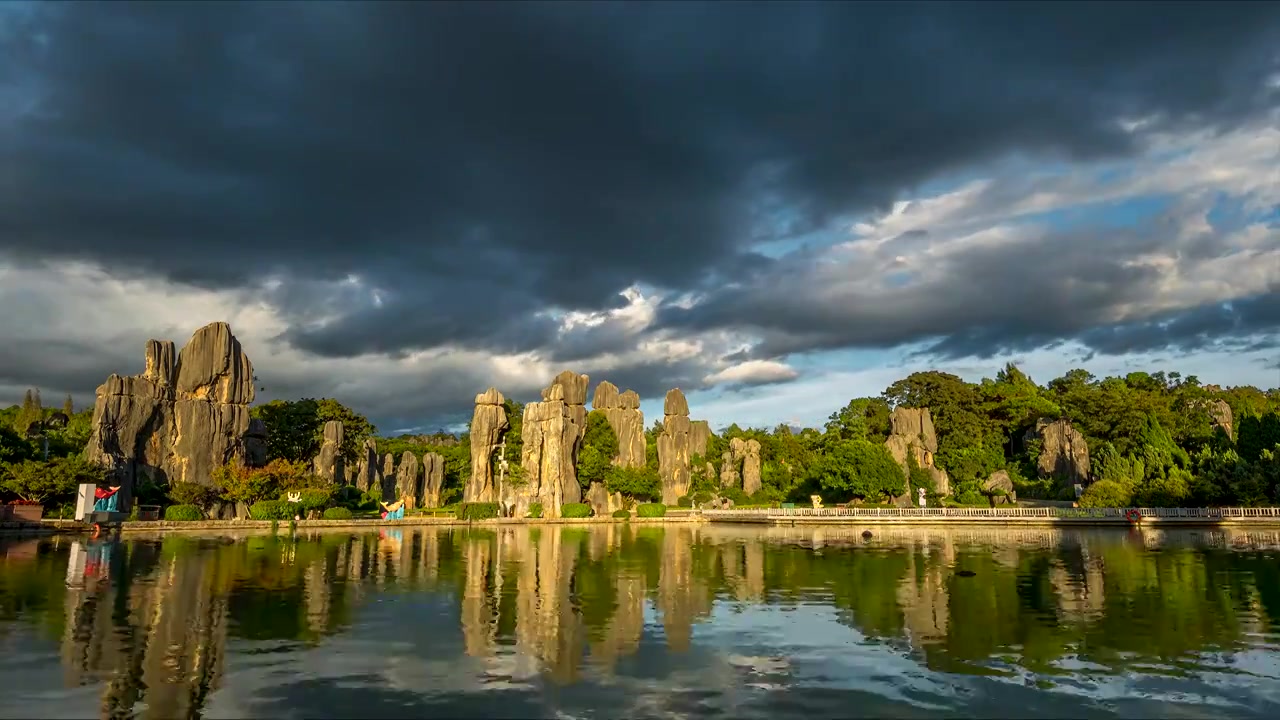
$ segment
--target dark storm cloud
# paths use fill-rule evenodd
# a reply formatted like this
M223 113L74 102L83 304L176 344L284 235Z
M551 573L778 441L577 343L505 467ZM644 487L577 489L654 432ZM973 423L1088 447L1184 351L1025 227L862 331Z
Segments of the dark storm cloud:
M778 269L770 259L744 255L748 241L810 229L845 213L888 203L902 190L948 169L1015 150L1091 158L1132 149L1115 118L1146 116L1225 127L1272 101L1256 90L1271 66L1280 6L1273 3L1071 4L670 3L513 4L125 3L28 5L0 16L0 99L19 98L0 113L0 253L96 259L119 272L154 274L210 287L245 286L270 273L289 277L276 295L292 324L286 339L315 354L348 355L454 343L493 349L534 349L553 341L551 324L529 316L550 304L573 310L613 307L617 292L634 281L686 290L709 278L766 275ZM350 273L383 292L383 300L336 304L291 282L341 279ZM938 332L936 322L910 321L886 339ZM815 338L831 338L822 316L798 323ZM994 324L1022 333L1024 319L995 317ZM720 322L731 322L751 308L721 308ZM611 347L616 340L596 337L583 347Z
M785 267L767 278L724 290L687 309L670 306L661 309L659 322L669 326L702 329L727 326L758 335L762 340L752 351L757 358L773 358L807 350L852 347L891 347L928 338L942 338L934 348L934 354L957 357L1010 350L1029 350L1085 330L1117 304L1144 299L1161 276L1152 266L1118 264L1117 247L1138 253L1156 246L1156 236L1118 230L1100 241L1093 229L1070 233L1051 233L1014 244L994 244L936 260L930 278L903 288L876 288L873 278L859 279L860 263L850 262L836 270L807 258L782 263Z

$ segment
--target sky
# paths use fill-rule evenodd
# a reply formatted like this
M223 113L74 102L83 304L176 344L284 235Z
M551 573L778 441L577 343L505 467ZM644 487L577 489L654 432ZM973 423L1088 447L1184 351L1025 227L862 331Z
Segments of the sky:
M640 392L647 418L658 416L666 389L683 388L695 417L723 425L818 424L852 397L874 395L913 370L939 369L975 381L1014 361L1041 384L1077 366L1099 375L1171 369L1222 385L1280 386L1280 3L1028 3L888 3L43 3L0 3L0 404L18 403L26 387L39 387L47 405L69 393L84 406L109 373L140 373L148 337L183 342L206 322L229 321L260 377L260 398L334 397L370 417L383 432L429 431L467 421L474 396L491 385L524 402L566 368Z

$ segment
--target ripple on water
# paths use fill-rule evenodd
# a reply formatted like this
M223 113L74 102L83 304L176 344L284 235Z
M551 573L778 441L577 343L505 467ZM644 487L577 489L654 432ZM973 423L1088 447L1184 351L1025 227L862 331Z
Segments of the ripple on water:
M1101 532L902 530L878 532L871 543L822 529L577 528L406 531L399 544L374 535L127 542L113 548L109 577L86 577L78 587L66 587L68 548L48 546L0 566L0 664L14 698L41 716L95 715L108 691L160 717L187 716L189 707L203 707L210 717L426 716L687 717L893 716L897 717L1280 716L1280 578L1272 549L1241 549L1224 536Z

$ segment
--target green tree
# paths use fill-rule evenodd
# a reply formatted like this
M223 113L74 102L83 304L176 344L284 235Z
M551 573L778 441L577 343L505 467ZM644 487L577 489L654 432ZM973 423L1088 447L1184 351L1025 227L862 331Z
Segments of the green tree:
M62 411L69 419L74 415L74 405L72 397L69 393L64 400Z
M616 436L604 413L598 410L593 410L587 414L585 430L576 468L579 483L584 489L588 488L591 482L605 482L619 450Z
M30 460L4 465L0 470L0 485L7 491L26 501L48 504L52 501L68 500L74 497L78 484L105 482L107 475L104 469L77 456L53 459L46 461Z
M22 435L7 427L0 427L0 464L35 459L38 453L34 445Z
M821 487L844 498L857 497L873 501L900 496L905 492L905 477L903 471L884 445L872 443L864 440L848 440L836 444L830 453L815 466L815 476Z
M646 466L637 468L627 467L615 467L606 472L605 487L611 493L619 493L638 501L646 501L658 498L661 494L661 488L660 479L655 469Z
M329 421L341 421L344 426L344 440L342 446L342 455L348 464L356 462L365 440L377 429L362 415L332 399L324 398L319 400L305 399L294 401L276 400L254 407L251 412L252 416L263 421L268 430L267 445L269 459L284 459L291 462L310 461L318 454L323 442L323 425Z

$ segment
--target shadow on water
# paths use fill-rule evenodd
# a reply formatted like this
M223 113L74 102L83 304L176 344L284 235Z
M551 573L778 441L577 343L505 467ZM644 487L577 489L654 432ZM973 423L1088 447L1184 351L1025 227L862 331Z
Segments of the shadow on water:
M383 529L371 534L172 536L97 542L59 537L0 542L0 667L9 688L0 704L1 717L643 717L656 716L1105 717L1172 716L1271 717L1280 712L1280 533L938 529L883 529L869 539L853 528L607 527Z

